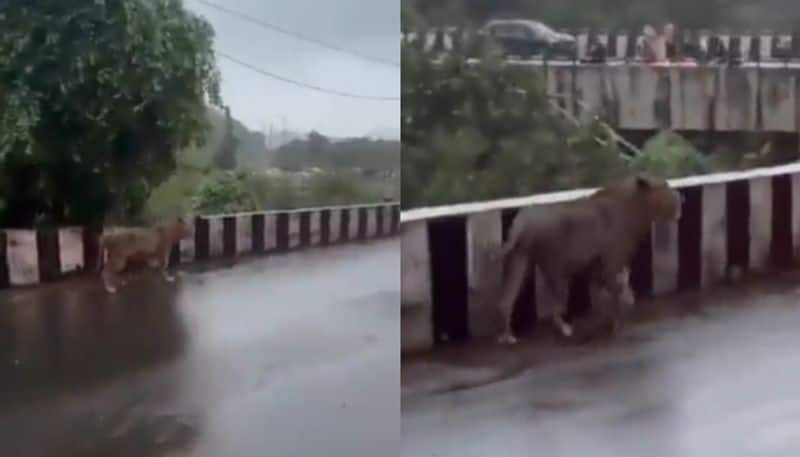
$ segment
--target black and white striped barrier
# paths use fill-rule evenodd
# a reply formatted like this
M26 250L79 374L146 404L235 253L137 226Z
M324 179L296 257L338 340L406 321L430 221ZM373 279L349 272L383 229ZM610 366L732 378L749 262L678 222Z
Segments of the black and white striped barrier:
M244 255L278 253L304 248L362 241L397 235L399 228L400 211L397 202L377 205L364 205L247 213L197 217L190 221L195 235L174 245L170 259L173 264ZM94 270L97 261L99 229L83 227L68 227L55 229L33 230L0 230L0 289L49 282L77 272Z
M791 266L800 253L800 163L786 166L679 179L672 182L685 198L681 219L677 222L654 225L650 236L639 249L631 268L631 283L638 297L642 298L707 287L724 280L733 272L764 272L772 268ZM411 210L401 215L402 259L402 346L404 352L430 349L441 342L493 336L499 332L500 325L495 306L502 278L502 264L496 255L519 208L531 205L570 200L588 194L592 190L577 190L506 200ZM554 304L536 271L530 276L515 305L514 326L522 332L535 328L536 323L551 316ZM567 312L575 316L592 311L586 284L573 284Z

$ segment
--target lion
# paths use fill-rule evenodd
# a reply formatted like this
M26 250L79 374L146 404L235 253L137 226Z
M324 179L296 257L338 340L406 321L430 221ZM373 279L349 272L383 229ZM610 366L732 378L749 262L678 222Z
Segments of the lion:
M110 293L116 293L118 286L118 277L133 261L145 261L149 267L155 269L160 267L164 279L170 283L176 279L168 273L170 251L173 245L180 240L192 236L192 230L182 217L174 221L161 224L154 227L117 227L105 230L99 239L98 266L98 272L102 267L102 276L105 288ZM105 253L107 258L104 266L102 261ZM126 284L123 279L121 285Z
M635 295L630 284L630 270L626 267L615 276L617 289L607 287L604 279L601 274L602 269L593 265L588 269L593 275L590 279L590 298L593 305L596 305L598 310L607 317L611 318L613 325L613 333L618 335L622 330L622 318L625 313L631 309L635 303ZM613 290L618 290L620 295L616 296L613 295ZM568 334L572 332L569 326L566 329Z
M565 308L568 298L570 280L579 272L589 272L591 289L595 294L602 292L628 306L633 305L633 294L630 288L628 267L640 243L649 232L653 222L678 220L681 214L682 198L665 180L642 174L635 174L600 189L588 196L573 201L532 206L521 210L513 221L507 241L502 248L502 255L509 263L498 307L502 318L503 329L498 339L501 343L514 344L516 340L511 327L511 317L515 300L530 267L538 265L558 307ZM566 336L572 336L572 328L564 320L559 310L554 310L553 323ZM615 320L615 330L621 325L621 310Z

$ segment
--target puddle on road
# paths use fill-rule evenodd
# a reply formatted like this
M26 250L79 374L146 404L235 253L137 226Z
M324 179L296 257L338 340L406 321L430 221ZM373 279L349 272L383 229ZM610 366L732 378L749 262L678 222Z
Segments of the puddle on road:
M63 442L58 445L52 443L50 452L45 453L44 457L126 457L190 455L191 448L199 435L199 425L196 418L174 414L151 415L139 414L134 411L119 417L112 418L96 417L90 420L81 420L82 426L65 430Z

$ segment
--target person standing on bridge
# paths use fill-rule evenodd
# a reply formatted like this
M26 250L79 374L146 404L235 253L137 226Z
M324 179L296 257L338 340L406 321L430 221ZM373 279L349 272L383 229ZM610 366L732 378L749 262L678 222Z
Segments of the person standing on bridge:
M649 63L662 62L666 61L666 56L665 37L657 33L654 27L648 24L643 27L643 34L640 38L639 47L640 56L645 63Z
M643 27L642 35L639 39L637 44L639 57L646 63L656 62L655 43L657 36L655 29L650 25L648 24Z
M667 23L663 29L663 34L665 51L665 55L666 59L671 61L675 59L677 55L676 49L675 36L675 27L673 23Z

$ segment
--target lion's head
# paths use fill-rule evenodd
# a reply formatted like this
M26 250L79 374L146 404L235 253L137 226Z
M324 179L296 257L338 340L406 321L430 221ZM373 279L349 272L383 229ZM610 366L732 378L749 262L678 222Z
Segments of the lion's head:
M175 241L193 236L193 231L192 226L188 223L186 219L182 217L178 217L175 221L171 221L164 226L166 232L171 239L171 240Z
M648 211L648 215L651 221L656 222L664 222L677 220L681 217L682 199L680 193L673 189L666 180L642 174L639 174L633 177L636 195L646 202L644 206Z
M598 190L595 194L596 196L614 199L622 199L635 205L639 214L645 217L651 222L664 222L677 220L681 217L682 196L670 186L666 180L641 173L629 176L622 180Z

